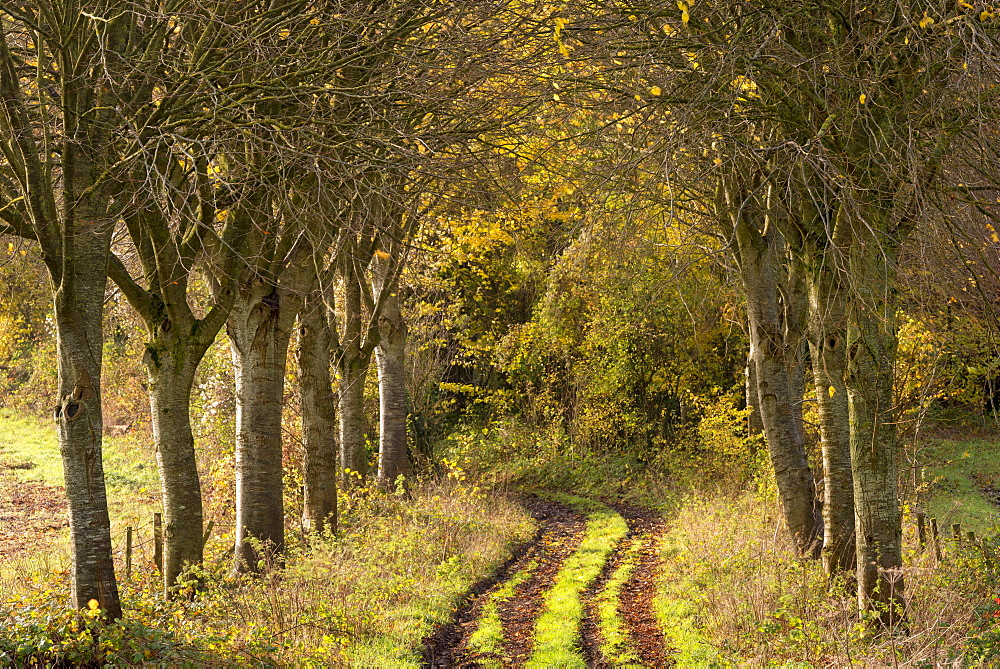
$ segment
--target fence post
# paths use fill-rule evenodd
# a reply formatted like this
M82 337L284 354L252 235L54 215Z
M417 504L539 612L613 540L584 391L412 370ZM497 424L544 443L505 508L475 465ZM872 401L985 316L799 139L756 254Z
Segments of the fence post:
M133 530L132 526L126 526L126 539L125 562L125 577L127 581L130 578L132 565L132 552Z
M154 514L153 526L154 544L154 562L156 565L158 570L162 570L162 514L158 512Z
M936 561L939 562L942 560L942 556L939 538L939 532L937 518L931 518L930 521L931 534L934 547Z
M918 534L918 541L919 549L921 552L925 549L926 541L925 512L916 512L916 519Z
M210 520L205 530L203 537L203 549L209 539L211 535L212 530L214 526L214 520Z
M959 523L953 523L952 526L953 538L957 543L961 543L962 539L961 524Z

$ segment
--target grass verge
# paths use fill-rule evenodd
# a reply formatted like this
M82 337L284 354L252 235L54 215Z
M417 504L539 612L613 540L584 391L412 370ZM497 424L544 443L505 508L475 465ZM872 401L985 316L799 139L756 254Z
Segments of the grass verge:
M585 535L578 548L565 562L545 599L545 609L536 622L533 653L526 667L582 667L586 665L579 651L580 641L580 624L583 614L582 593L599 575L608 557L622 539L627 535L628 529L625 521L618 513L598 502L565 494L551 494L551 498L588 513Z
M535 524L518 506L499 496L488 496L475 488L449 479L418 484L409 496L385 495L365 487L350 502L341 536L316 539L309 544L291 540L284 567L258 578L232 577L225 542L210 542L196 598L163 602L157 573L143 566L121 590L126 621L135 630L156 630L154 643L143 645L133 636L126 647L101 649L102 655L75 655L73 661L117 665L141 661L198 666L418 667L423 640L435 626L447 622L470 586L504 562L512 545L530 538ZM49 648L73 632L69 620L61 617L69 587L64 572L29 577L20 595L0 603L0 648Z
M772 494L744 492L732 494L702 492L686 499L667 527L662 550L663 569L655 608L678 666L782 665L839 666L937 666L956 662L964 666L1000 659L1000 618L993 615L999 606L994 600L1000 587L1000 546L990 540L977 547L950 548L946 561L936 565L932 551L918 552L911 525L904 528L904 577L909 628L906 634L871 637L858 619L856 593L829 586L819 561L797 559Z

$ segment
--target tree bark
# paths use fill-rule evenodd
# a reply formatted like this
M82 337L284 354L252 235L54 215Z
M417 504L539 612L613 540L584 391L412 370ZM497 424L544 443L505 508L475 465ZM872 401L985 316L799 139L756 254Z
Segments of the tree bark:
M748 436L756 436L763 433L764 428L760 413L758 396L757 391L757 381L755 359L755 353L751 343L751 349L749 353L745 370L745 400L749 413L747 419Z
M337 459L335 398L333 393L330 371L330 332L322 296L318 288L307 295L299 318L298 365L302 410L303 440L305 449L304 474L303 528L307 532L337 531Z
M256 571L268 555L281 553L284 549L283 477L281 420L287 350L291 332L291 323L296 312L294 300L288 291L265 283L258 283L238 295L227 325L233 356L237 398L236 419L236 514L235 567L237 571Z
M362 301L359 280L349 258L342 262L341 280L343 295L344 324L340 350L337 357L338 378L338 398L340 418L340 451L341 481L345 488L353 486L365 477L367 468L366 439L366 424L363 405L364 387L370 361L370 356L364 352L362 341Z
M839 573L852 573L856 570L855 521L853 482L851 467L848 395L845 381L847 333L844 296L831 269L821 264L809 273L809 341L814 383L819 413L824 476L823 498L824 534L822 557L825 571L831 577Z
M860 610L872 613L880 627L891 630L905 624L904 582L902 574L902 538L901 515L897 492L897 446L892 394L897 346L896 299L893 287L898 249L889 241L880 245L868 234L851 249L851 275L858 298L848 304L847 370L846 379L851 430L850 441L856 522L858 597Z
M185 568L201 563L203 556L203 505L193 436L190 420L190 395L197 366L207 349L206 345L181 338L168 342L161 340L169 337L169 321L163 322L168 331L148 344L144 357L149 380L149 395L157 462L159 470L164 514L164 533L163 578L165 595L170 598L180 576Z
M103 344L103 315L110 233L98 231L106 226L99 220L79 220L66 223L68 233L64 238L63 261L57 275L62 275L54 294L54 306L57 335L59 402L55 412L68 503L72 561L72 602L75 609L86 608L91 600L96 600L107 619L119 619L122 614L114 567L102 453L103 420L100 388Z
M741 273L747 300L751 342L757 379L757 398L784 516L798 553L803 556L818 557L820 528L814 483L802 439L801 414L796 410L802 396L795 397L791 377L790 360L798 360L797 355L789 356L786 347L786 334L778 294L782 263L781 242L772 225L762 234L742 220L737 225L736 231Z
M409 462L407 450L407 411L405 377L405 361L406 327L401 311L396 287L387 283L386 275L389 270L387 261L377 260L375 264L375 294L390 291L384 296L383 307L379 317L379 343L376 349L376 359L378 371L380 406L379 463L377 478L378 484L384 489L390 489L400 476L405 477L409 475Z

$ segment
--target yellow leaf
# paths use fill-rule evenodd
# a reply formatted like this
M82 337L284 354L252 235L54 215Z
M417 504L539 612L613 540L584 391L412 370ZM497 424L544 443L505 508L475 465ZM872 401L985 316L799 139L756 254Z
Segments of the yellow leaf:
M681 14L682 21L685 25L689 23L690 17L688 11L682 11L682 16Z
M836 390L834 386L829 386L828 391L829 396L832 398L836 394Z
M555 27L554 38L558 41L560 38L561 32L567 23L567 19L558 17L553 20Z
M1000 243L1000 238L996 232L995 232L991 234L991 238L994 243Z
M642 101L642 97L638 94L637 94L634 96L636 101Z
M859 98L860 105L861 103L863 106L866 102L867 97L865 94L861 94Z
M88 601L88 608L91 610L95 610L99 607L99 603L96 599L92 599Z
M557 94L553 94L552 97L553 100L558 102L559 100L560 102L560 96Z
M651 95L656 96L660 96L662 92L661 88L658 86L652 86L650 90Z
M279 36L283 39L287 39L290 35L290 30L286 28L287 29L283 29L279 32Z
M11 253L13 253L15 249L13 243L8 243L8 251Z
M919 22L919 26L922 28L927 28L933 25L936 21L931 17L927 16L925 12L924 16Z
M389 253L381 249L377 249L375 252L376 257L382 260L386 260L391 257Z
M987 10L983 10L985 11L981 12L980 17L981 21L986 21L993 16L993 13Z

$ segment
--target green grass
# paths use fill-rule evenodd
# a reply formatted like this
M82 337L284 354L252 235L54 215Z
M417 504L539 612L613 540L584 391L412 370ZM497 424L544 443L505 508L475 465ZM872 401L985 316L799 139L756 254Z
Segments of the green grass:
M30 477L54 486L63 486L63 470L55 426L35 417L18 416L13 410L1 409L0 414L0 453L4 459L14 463L32 462L34 467L23 472ZM150 444L141 444L138 437L127 435L119 437L104 437L102 441L106 484L110 493L122 494L156 492L158 488L156 465Z
M1000 485L1000 444L979 438L969 439L936 438L928 440L922 456L926 463L923 476L929 490L926 506L927 515L938 519L941 535L951 537L951 523L962 523L963 531L971 530L980 535L997 530L1000 517L1000 509L985 496L982 489L986 484Z
M658 623L666 636L668 646L674 649L673 658L678 666L718 666L718 651L704 633L699 623L699 608L695 593L698 588L693 588L686 577L665 568L657 594L654 600L654 609ZM661 549L661 557L664 565L677 564L675 559L684 549L676 540L667 539Z
M585 667L585 662L579 651L580 641L579 629L583 614L582 593L599 575L608 557L617 545L627 534L627 525L621 516L609 508L595 501L568 495L550 495L554 499L589 513L584 537L578 548L565 562L545 599L545 609L536 622L533 653L526 667Z
M125 526L142 528L151 524L152 513L160 508L156 500L159 488L157 471L150 444L141 443L139 436L128 435L120 437L103 437L103 458L113 541L116 554L124 555ZM21 480L38 480L50 486L59 487L64 485L62 462L55 427L52 423L33 416L23 416L9 409L0 409L0 460L12 464L31 464L30 468L9 470ZM52 542L36 552L4 564L2 570L5 581L27 571L66 570L69 558L69 534L65 527ZM136 542L143 538L136 534Z
M621 588L628 580L634 568L643 544L642 538L636 537L631 543L625 553L621 562L596 598L600 629L602 639L601 650L604 659L616 667L624 667L639 666L640 659L629 643L629 635L618 609Z

